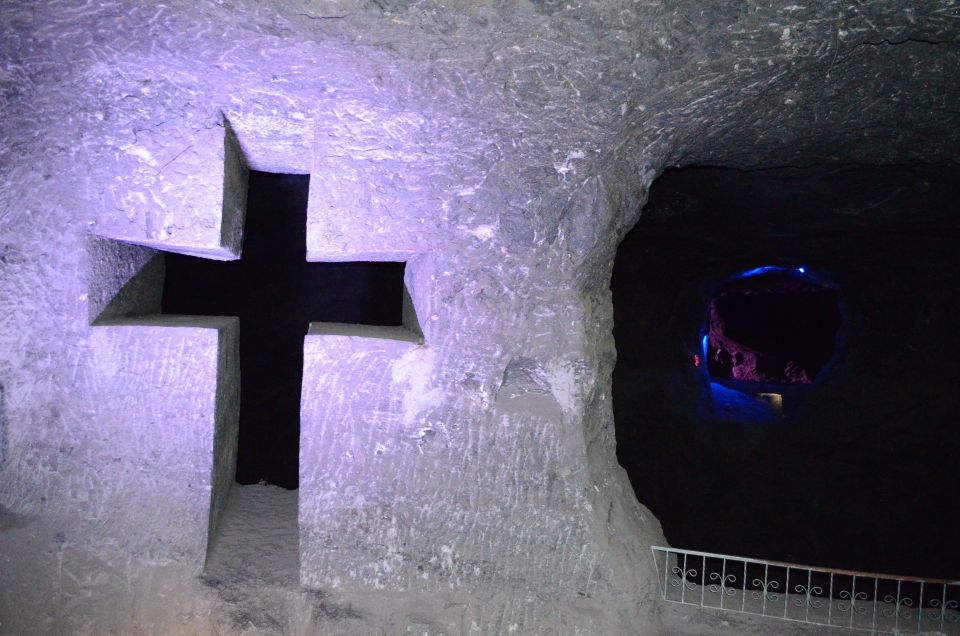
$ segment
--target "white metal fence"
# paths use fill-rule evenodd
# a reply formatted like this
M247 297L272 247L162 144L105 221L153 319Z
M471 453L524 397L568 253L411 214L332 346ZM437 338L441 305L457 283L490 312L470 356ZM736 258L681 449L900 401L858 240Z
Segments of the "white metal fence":
M884 634L912 634L960 636L960 581L912 578L830 569L663 547L652 546L653 554L657 569L662 597L667 601L702 607L747 613L798 622Z

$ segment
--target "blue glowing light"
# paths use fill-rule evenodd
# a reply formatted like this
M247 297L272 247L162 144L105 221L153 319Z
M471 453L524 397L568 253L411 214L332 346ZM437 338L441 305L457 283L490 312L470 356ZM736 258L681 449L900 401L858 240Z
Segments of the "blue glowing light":
M706 359L708 351L708 336L704 335L702 339L702 347L703 357Z
M782 271L784 268L773 266L762 266L746 271L739 275L740 278L750 277L768 273L776 271Z
M773 409L771 405L758 399L754 396L726 386L716 382L711 382L710 386L712 402L715 416L722 420L731 420L744 423L755 423L760 424L773 423L779 419L777 411Z
M761 266L746 271L735 277L738 278L745 278L776 272L786 272L791 270L788 268L777 266ZM793 269L800 274L806 274L807 270L805 266L800 266Z

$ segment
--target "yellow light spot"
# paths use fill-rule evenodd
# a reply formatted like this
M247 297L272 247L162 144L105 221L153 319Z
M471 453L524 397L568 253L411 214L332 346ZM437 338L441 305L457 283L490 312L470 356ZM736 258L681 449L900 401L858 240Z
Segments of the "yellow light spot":
M781 394L775 393L760 393L756 395L756 397L770 406L775 413L782 414L783 399Z

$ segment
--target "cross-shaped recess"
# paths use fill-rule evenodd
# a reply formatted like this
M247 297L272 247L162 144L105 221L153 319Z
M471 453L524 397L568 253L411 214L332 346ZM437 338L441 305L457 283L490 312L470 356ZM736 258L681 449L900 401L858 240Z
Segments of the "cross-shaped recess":
M310 322L339 322L397 326L402 324L404 263L306 263L306 216L309 176L251 172L250 177L242 256L238 261L221 262L177 254L167 254L161 313L168 314L239 316L240 322L240 348L241 404L236 481L244 485L264 481L287 488L298 487L299 422L304 338Z

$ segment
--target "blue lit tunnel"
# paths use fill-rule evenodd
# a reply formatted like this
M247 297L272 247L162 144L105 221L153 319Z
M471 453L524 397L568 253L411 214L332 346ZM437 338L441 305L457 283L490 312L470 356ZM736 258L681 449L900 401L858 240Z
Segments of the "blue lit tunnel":
M775 421L798 405L805 385L811 385L834 356L841 319L838 291L836 287L808 273L805 266L786 267L766 265L750 269L726 279L716 286L701 329L699 353L695 355L694 364L709 384L710 408L718 419L757 422Z

